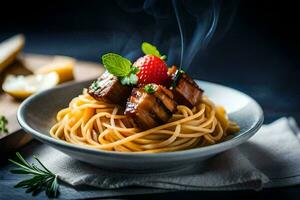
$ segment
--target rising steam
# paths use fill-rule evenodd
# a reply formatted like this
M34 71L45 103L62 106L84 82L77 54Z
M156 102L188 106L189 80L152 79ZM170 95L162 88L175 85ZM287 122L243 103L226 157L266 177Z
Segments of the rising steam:
M119 6L128 12L134 13L138 16L143 12L145 12L154 18L155 23L149 24L145 24L143 28L144 32L139 29L125 42L122 44L126 44L121 53L131 59L134 59L140 56L139 46L143 40L154 44L163 52L167 53L168 59L168 65L179 65L182 69L187 70L198 53L206 49L206 48L212 39L215 41L217 30L217 26L222 29L218 36L223 35L222 30L227 30L231 21L227 21L223 19L231 20L234 13L229 7L236 7L231 3L227 3L226 5L222 5L222 9L226 10L222 17L222 21L220 21L221 5L222 1L218 0L177 0L161 1L155 0L133 1L135 3L129 3L132 1L117 0Z
M180 63L179 67L180 69L182 68L184 52L184 37L182 28L182 24L181 19L179 15L178 6L178 1L174 0L172 0L172 3L174 10L176 18L176 19L178 26L180 37L181 50L180 53Z
M176 18L178 25L181 44L180 63L180 68L187 69L193 60L198 51L202 49L206 48L214 33L218 22L220 7L216 0L211 1L211 3L207 9L203 9L199 9L198 12L193 10L193 15L196 19L196 27L189 43L185 47L185 39L184 34L182 28L182 23L184 23L179 13L179 0L172 0L173 5Z

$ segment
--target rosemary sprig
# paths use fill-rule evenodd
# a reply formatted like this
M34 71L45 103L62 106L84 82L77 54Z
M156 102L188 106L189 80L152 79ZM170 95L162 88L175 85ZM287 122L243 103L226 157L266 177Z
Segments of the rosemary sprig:
M18 168L14 169L11 170L11 173L17 174L32 175L32 178L26 179L20 182L15 185L16 188L23 188L27 189L25 193L32 193L32 195L36 195L37 194L43 190L45 190L47 196L50 197L57 197L58 195L58 186L59 188L58 181L58 176L56 175L46 168L36 156L34 156L34 159L38 162L41 167L37 167L34 163L29 163L22 157L20 153L17 152L16 155L18 159L17 161L10 159L8 160L18 166Z
M8 122L8 121L4 116L0 116L0 134L3 133L7 133L8 132L8 128L7 130L6 126Z

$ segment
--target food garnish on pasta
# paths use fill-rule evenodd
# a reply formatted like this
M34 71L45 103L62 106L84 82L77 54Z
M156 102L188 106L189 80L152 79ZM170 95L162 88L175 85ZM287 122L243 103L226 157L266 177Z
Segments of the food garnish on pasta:
M97 149L122 152L129 152L152 153L177 151L210 145L223 141L228 135L239 131L238 125L228 119L225 109L221 106L217 106L205 96L204 92L188 74L174 66L168 68L164 60L167 56L161 56L157 48L148 43L142 43L142 51L146 54L132 64L128 59L113 53L109 53L102 56L102 62L107 71L79 95L72 100L68 107L58 112L57 117L57 123L51 128L50 133L52 137L75 144L82 145Z

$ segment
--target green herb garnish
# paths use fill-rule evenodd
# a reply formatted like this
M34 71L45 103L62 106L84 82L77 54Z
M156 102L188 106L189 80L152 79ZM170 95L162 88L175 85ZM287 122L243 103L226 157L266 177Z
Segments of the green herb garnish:
M153 55L162 59L163 60L165 60L167 58L166 55L161 55L160 53L155 46L149 43L145 42L143 42L141 46L141 48L144 54L149 55Z
M105 68L107 69L109 73L114 75L118 77L123 85L136 85L138 81L138 77L136 75L139 71L140 70L136 67L132 66L132 65L131 61L117 54L113 53L109 53L102 56L102 62Z
M132 65L131 61L117 54L113 53L109 53L102 56L102 62L107 70L108 70L108 72L116 76L121 77L127 76L131 71L131 67Z
M136 85L138 81L138 79L137 75L131 73L129 76L122 77L120 80L121 82L121 84L126 85Z
M15 185L16 188L25 188L27 193L32 193L32 195L37 195L40 191L45 190L47 196L50 197L57 197L59 191L58 190L59 185L58 184L58 176L54 174L45 167L38 158L34 156L34 159L38 162L41 167L42 168L38 168L34 163L29 164L21 155L21 154L17 152L16 154L18 159L17 161L10 159L8 160L18 166L20 168L13 169L12 168L11 173L17 174L32 175L32 178L23 180Z
M8 120L3 116L1 116L0 119L0 134L3 133L8 133L8 130L6 126L8 122Z
M101 81L98 80L94 81L91 85L91 89L94 91L98 90L100 86L99 83Z
M182 70L177 70L174 78L171 86L174 87L177 85L178 80L181 75L181 74L186 73Z
M144 89L147 93L152 94L156 91L156 85L154 84L149 84L145 85Z

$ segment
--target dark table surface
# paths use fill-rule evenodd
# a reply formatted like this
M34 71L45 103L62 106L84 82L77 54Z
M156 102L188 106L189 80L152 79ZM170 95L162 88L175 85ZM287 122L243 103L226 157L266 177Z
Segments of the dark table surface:
M235 18L228 31L223 37L198 53L187 71L195 78L220 83L242 91L253 97L262 106L265 116L265 123L269 123L283 116L292 116L300 124L300 94L299 37L299 31L293 28L298 23L299 17L295 16L295 4L271 4L267 1L255 2L247 1L239 4ZM61 24L44 21L42 22L47 24L40 29L35 25L23 23L21 19L19 26L11 26L6 23L0 29L0 40L19 32L24 32L27 39L25 52L45 54L58 54L67 55L86 60L99 62L101 53L109 51L124 52L124 43L131 41L126 35L94 28L89 24L82 24L83 28L77 27L73 29L56 31ZM129 196L133 199L187 199L212 198L232 199L238 198L271 199L276 197L288 199L298 199L300 195L300 186L283 188L267 189L258 192L252 191L220 192L173 192L161 194ZM1 177L10 177L7 170L11 167L3 158L0 168L0 200L12 197L23 198L23 190L13 190L14 176L11 181L1 179ZM64 17L70 17L67 13ZM24 197L30 198L30 194ZM2 158L11 156L7 155Z

